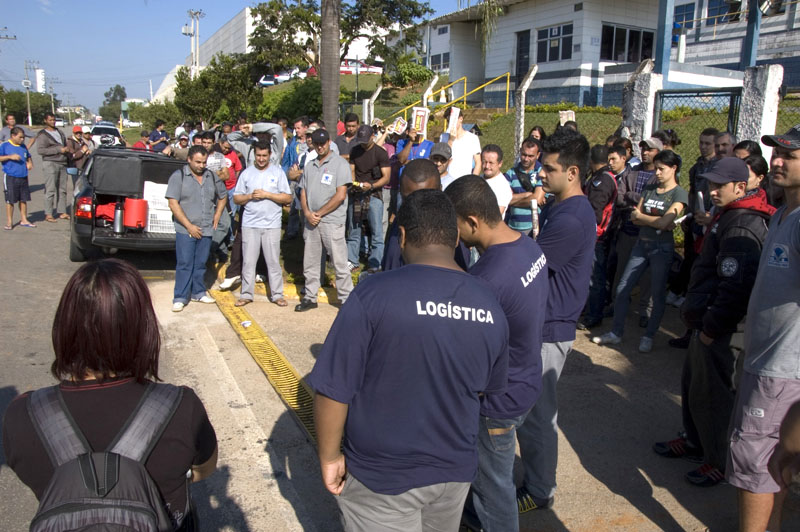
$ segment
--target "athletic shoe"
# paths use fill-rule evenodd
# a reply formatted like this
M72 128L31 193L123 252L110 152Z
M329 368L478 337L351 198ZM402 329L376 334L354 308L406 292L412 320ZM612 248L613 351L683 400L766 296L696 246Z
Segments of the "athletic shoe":
M675 306L675 302L679 299L680 296L669 290L665 299L665 303L669 305Z
M576 326L578 330L587 330L597 326L601 324L602 319L594 319L588 318L578 322Z
M237 275L237 276L226 278L223 281L219 286L219 289L224 291L233 289L236 284L240 282L241 277Z
M185 305L184 303L180 302L175 302L172 307L172 311L175 312L180 312L184 309Z
M518 510L520 514L526 513L533 510L547 509L552 507L555 498L551 497L548 499L542 499L532 496L525 487L519 487L516 495L518 506Z
M300 304L296 305L295 312L304 312L309 310L318 308L318 304L307 299L303 299Z
M599 345L614 345L622 343L622 338L610 331L600 336L596 336L591 339L591 343L592 342Z
M255 277L255 283L265 284L265 278L263 275L257 274Z
M360 269L360 265L359 264L355 264L351 262L348 262L348 270L351 272L356 271Z
M668 340L668 345L674 348L683 349L688 349L690 343L692 332L691 330L687 330L687 332L683 336L674 338Z
M680 308L683 304L685 301L685 297L681 296L677 298L672 304L673 307Z
M685 476L686 480L692 484L701 487L711 487L725 481L724 477L724 473L720 471L716 468L708 464L703 464L702 466L689 472Z
M208 295L209 294L204 294L202 297L198 298L192 298L192 301L197 302L203 303L207 304L216 303L216 300Z
M653 445L653 451L660 456L667 458L681 458L694 463L702 463L703 458L702 451L697 447L690 443L683 433L678 438L668 441L658 442Z
M640 338L640 343L637 351L644 353L648 353L652 351L653 345L653 339L645 336Z

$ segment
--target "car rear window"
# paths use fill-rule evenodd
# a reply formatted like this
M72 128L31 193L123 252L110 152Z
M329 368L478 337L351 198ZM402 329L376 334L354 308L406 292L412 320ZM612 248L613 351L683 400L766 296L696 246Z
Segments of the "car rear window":
M117 129L112 127L94 127L92 130L92 135L102 135L106 134L114 136L119 136L119 133Z

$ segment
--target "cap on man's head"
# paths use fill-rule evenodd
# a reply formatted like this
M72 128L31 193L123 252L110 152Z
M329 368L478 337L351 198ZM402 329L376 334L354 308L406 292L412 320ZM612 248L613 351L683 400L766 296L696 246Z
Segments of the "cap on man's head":
M312 143L316 145L322 145L326 143L331 139L327 131L323 129L318 129L312 133L311 136Z
M761 142L767 146L776 147L780 147L792 150L800 149L800 124L797 124L787 131L787 133L783 135L765 135L761 137Z
M641 147L646 146L646 149L657 149L660 151L664 149L663 143L660 139L653 137L649 138L641 141L639 145L641 149Z
M77 125L73 127L72 132L75 133L81 133L82 131L82 127Z
M87 126L83 126L82 128L82 132L85 133L91 133L91 129Z
M699 176L717 184L726 184L732 182L747 182L749 178L749 170L745 161L737 157L724 157L720 159L705 173Z
M373 131L371 126L365 124L361 124L358 129L355 139L356 143L362 143L364 144L369 142L372 137Z
M184 139L189 140L189 135L184 132L185 133L181 133L178 138L179 140L183 140Z
M452 156L452 150L450 146L447 142L440 142L435 144L430 153L430 157L436 156L440 156L447 160L449 160Z
M306 132L306 135L309 136L313 135L313 133L319 129L321 128L318 125L314 124L313 124L309 126Z

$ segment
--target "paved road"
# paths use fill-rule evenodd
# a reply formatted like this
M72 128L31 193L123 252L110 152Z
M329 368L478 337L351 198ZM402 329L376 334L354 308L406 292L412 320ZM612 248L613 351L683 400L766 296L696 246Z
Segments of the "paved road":
M652 354L636 353L638 334L634 316L628 329L630 333L619 349L597 348L581 332L566 365L559 388L561 434L557 500L552 511L533 512L520 518L522 531L584 531L731 530L736 528L735 492L730 486L702 489L689 486L681 478L693 465L659 458L649 449L653 441L670 438L680 428L679 379L683 353L666 348L667 335L682 333L675 311L669 311ZM119 256L133 261L148 280L162 329L164 348L160 365L163 380L193 387L204 402L219 436L220 464L216 475L192 487L205 530L260 531L265 530L339 530L333 498L325 493L319 481L314 450L215 305L190 304L182 314L170 313L174 256L168 253L147 256L127 253ZM54 383L48 369L53 357L49 336L53 314L65 282L78 266L67 261L68 222L43 223L41 177L36 169L32 177L33 193L32 210L37 229L16 228L0 235L0 255L4 258L0 276L4 303L0 308L3 340L0 344L0 415L17 393ZM329 305L301 315L260 300L246 308L303 376L309 372L336 312ZM0 448L0 513L5 531L25 531L37 505L33 496L7 467ZM800 529L800 500L795 495L788 502L790 520L783 530Z

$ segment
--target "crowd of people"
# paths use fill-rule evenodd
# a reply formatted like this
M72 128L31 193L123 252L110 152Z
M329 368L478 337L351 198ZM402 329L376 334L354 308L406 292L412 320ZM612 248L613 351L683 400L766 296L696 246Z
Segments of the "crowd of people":
M558 462L557 383L579 330L592 330L591 342L609 347L623 343L632 298L638 287L639 353L652 352L667 306L678 307L687 332L668 341L671 348L687 349L681 383L683 427L678 439L654 443L653 451L666 458L684 458L699 464L685 475L692 485L709 488L725 480L738 488L741 530L778 530L787 480L800 470L799 411L790 407L800 399L796 262L800 261L800 127L758 139L773 150L769 165L758 142L708 128L698 135L700 155L688 172L688 190L680 185L684 162L674 149L682 142L674 130L657 131L637 144L616 135L592 147L574 122L560 123L551 135L534 126L507 172L501 146L484 144L459 121L436 142L412 128L398 136L380 123L360 124L357 115L347 114L332 133L321 120L302 116L290 121L224 123L207 131L187 122L178 128L172 141L160 121L132 147L187 160L187 165L170 177L166 195L175 220L177 259L173 311L181 311L192 301L212 303L203 280L209 258L230 262L220 289L240 289L236 306L251 304L259 275L268 282L271 302L285 308L280 241L302 236L304 288L296 312L313 310L328 262L334 270L339 311L307 382L315 391L315 419L322 479L337 500L346 530L456 530L462 521L475 530L511 532L519 528L519 514L553 506ZM59 149L55 135L37 137L40 153L68 153L74 165L90 151L77 146L81 132ZM517 442L525 472L522 483L515 485L513 471ZM23 147L24 131L11 129L13 147ZM675 253L675 229L683 233L683 254ZM0 155L19 168L30 158ZM611 318L611 329L600 334L604 319ZM355 288L352 273L364 270ZM91 365L91 376L104 368Z

